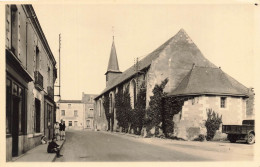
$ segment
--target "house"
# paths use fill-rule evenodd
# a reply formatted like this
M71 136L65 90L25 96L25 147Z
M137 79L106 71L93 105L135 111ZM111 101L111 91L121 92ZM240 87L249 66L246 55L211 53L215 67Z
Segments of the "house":
M49 139L51 139L53 135L53 124L55 120L55 111L56 105L54 101L54 83L57 77L56 62L40 24L32 5L9 5L5 5L6 37L5 47L6 57L6 160L10 161L13 157L18 156L40 144L40 138L44 135Z
M58 108L57 106L56 118L59 123L61 120L65 121L66 129L72 129L76 130L83 129L92 129L94 128L93 124L94 112L94 98L97 96L94 94L85 94L83 91L82 96L82 100L59 100L57 103Z
M94 98L98 95L94 94L85 94L83 91L82 96L82 102L83 102L85 106L84 109L85 107L84 113L85 111L85 118L84 122L85 120L84 127L86 129L94 129L94 119L93 121L94 117Z
M182 28L179 32L147 56L140 60L137 60L135 64L122 73L119 68L114 39L112 44L107 72L105 73L106 77L106 87L95 99L94 127L100 130L107 130L120 129L117 125L117 110L115 102L115 96L122 87L125 92L126 88L129 92L130 96L131 109L135 109L136 100L140 90L145 89L146 91L146 108L149 108L150 97L153 96L153 90L155 86L160 84L168 77L168 82L163 90L171 96L173 96L188 93L192 90L197 90L195 100L203 98L200 102L208 100L211 105L218 103L221 99L226 102L228 106L235 101L239 101L238 110L233 111L234 107L228 107L222 110L233 110L229 112L237 112L238 117L230 117L230 115L225 115L222 111L225 123L229 123L229 121L233 123L241 124L240 120L246 118L253 117L254 113L253 108L247 105L253 104L253 95L252 90L247 88L231 77L223 72L216 66L204 57L199 49L183 29ZM195 80L199 71L204 72L203 69L210 72L209 74L207 72L203 75L205 83L212 95L218 97L218 99L209 98L209 94L205 94L204 90L197 89L190 87L196 84ZM188 107L186 107L190 102L190 100L185 102L185 103L181 110L184 115L181 119L193 119L194 114L189 114L193 111ZM215 73L220 76L212 81L215 81L221 79L221 81L216 82L213 88L210 84L214 83L205 79L209 75L214 78ZM174 123L178 121L176 126L180 131L187 127L181 127L183 120L176 120L177 115L173 118ZM206 108L211 107L217 110L222 108L209 105L205 105L198 112L206 112ZM186 139L195 136L187 137L178 132L180 135ZM196 119L197 124L202 121ZM226 84L223 88L221 82ZM204 119L204 116L199 118L197 119ZM195 109L199 107L194 105ZM194 133L191 128L191 133ZM186 85L190 86L185 88ZM230 92L229 87L232 91Z
M177 88L168 94L168 97L187 97L187 99L184 103L181 111L174 115L173 119L174 125L174 136L184 139L192 140L201 134L206 135L206 131L205 122L207 119L207 110L211 109L221 115L223 124L232 124L236 125L241 124L244 119L248 119L246 112L246 103L248 96L248 90L236 81L230 77L219 68L207 67L200 67L194 66L190 71L184 78L177 87Z
M57 122L61 122L59 121L61 120L65 121L66 129L83 129L84 125L84 102L83 104L81 100L61 100L57 101L57 103L58 108L56 114L56 115Z

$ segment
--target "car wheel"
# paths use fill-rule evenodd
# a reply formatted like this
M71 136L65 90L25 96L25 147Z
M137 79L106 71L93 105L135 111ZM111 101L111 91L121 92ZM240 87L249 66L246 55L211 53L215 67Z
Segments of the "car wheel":
M255 143L255 135L252 133L251 132L248 136L247 141L248 144L252 144Z
M228 139L231 143L235 143L236 141L236 136L231 134L228 134L227 139L228 137Z

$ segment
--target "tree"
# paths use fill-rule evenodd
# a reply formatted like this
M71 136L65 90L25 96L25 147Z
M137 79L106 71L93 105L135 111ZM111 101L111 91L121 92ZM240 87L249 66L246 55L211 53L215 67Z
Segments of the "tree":
M217 130L219 130L220 125L222 122L222 114L220 117L218 113L217 113L211 109L207 109L207 119L205 123L205 125L207 129L207 134L206 138L207 140L211 140L213 139L215 135Z

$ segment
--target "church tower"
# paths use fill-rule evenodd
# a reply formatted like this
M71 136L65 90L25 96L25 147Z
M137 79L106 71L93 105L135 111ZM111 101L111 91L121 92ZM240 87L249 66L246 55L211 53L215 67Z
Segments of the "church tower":
M108 86L111 81L115 78L122 73L119 69L118 61L117 57L116 50L114 42L114 35L113 37L113 41L111 49L109 61L107 71L105 74L106 76L106 86Z

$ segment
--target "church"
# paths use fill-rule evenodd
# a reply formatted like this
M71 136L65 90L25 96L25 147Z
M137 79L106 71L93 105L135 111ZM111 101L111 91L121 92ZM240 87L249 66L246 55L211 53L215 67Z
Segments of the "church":
M242 124L242 120L247 119L254 119L254 93L252 88L248 88L243 85L227 74L218 67L205 58L199 49L182 28L179 32L155 50L140 60L137 60L135 64L123 72L120 71L117 56L114 39L112 44L108 66L106 73L106 88L95 98L94 127L97 130L120 130L117 119L117 109L115 103L115 97L121 87L129 92L131 108L135 109L136 100L140 90L144 89L146 91L145 108L148 109L151 96L153 96L153 90L156 85L160 85L165 79L169 79L163 90L167 95L168 98L175 97L188 97L184 102L177 114L174 115L172 120L173 124L173 135L184 140L192 140L202 134L206 135L205 121L207 118L207 110L212 109L222 116L222 124ZM107 110L104 106L105 97L109 98ZM107 117L106 113L109 113L113 117Z

